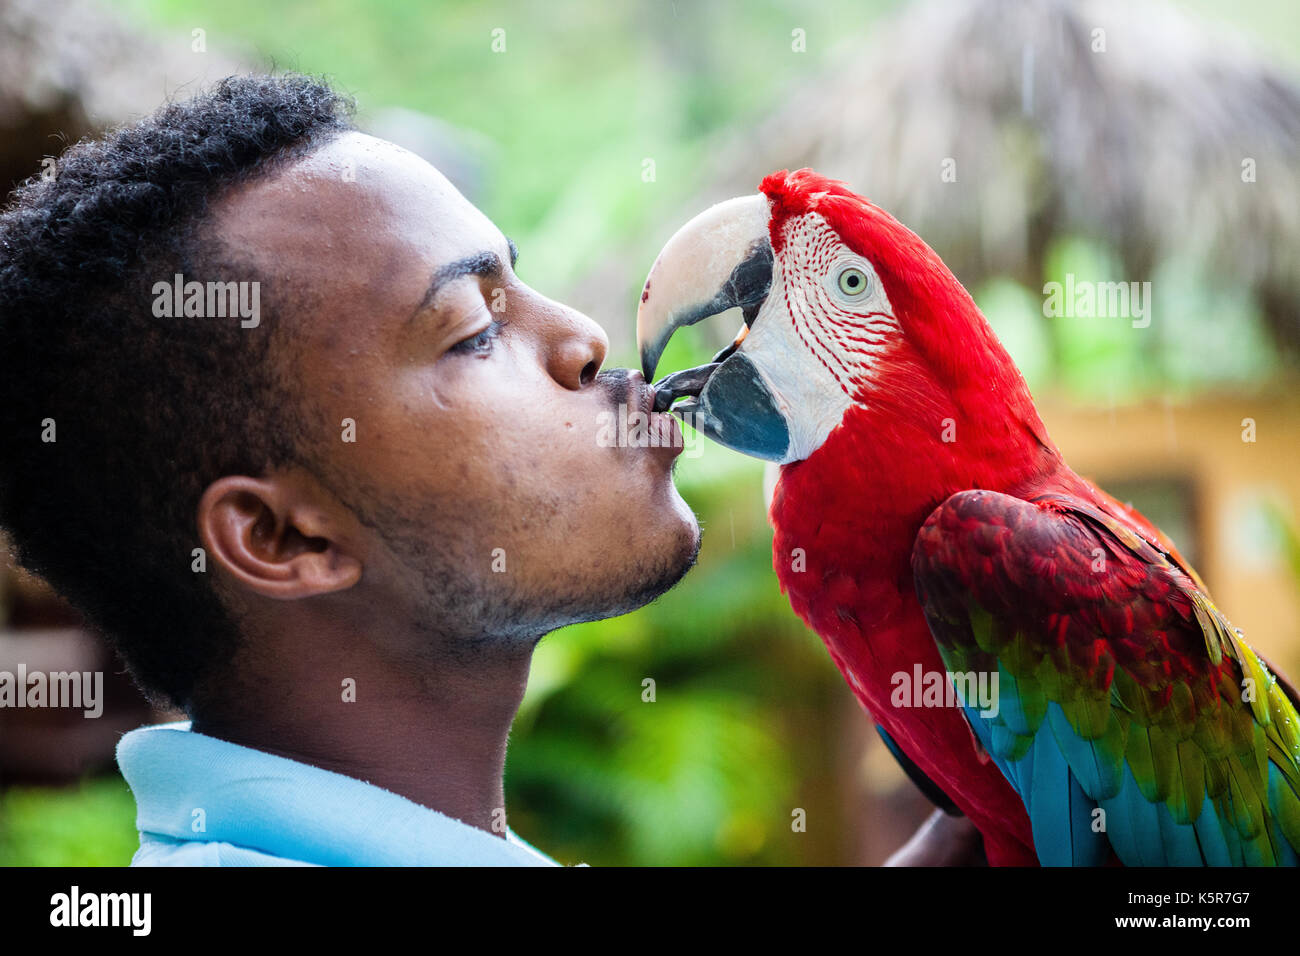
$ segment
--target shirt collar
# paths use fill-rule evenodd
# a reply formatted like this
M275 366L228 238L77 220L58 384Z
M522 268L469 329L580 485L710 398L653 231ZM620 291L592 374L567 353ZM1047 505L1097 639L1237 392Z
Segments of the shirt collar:
M178 840L226 842L288 859L325 865L399 866L404 865L558 865L508 832L505 840L361 780L194 732L187 721L139 728L124 735L116 749L119 766L137 801L139 831Z

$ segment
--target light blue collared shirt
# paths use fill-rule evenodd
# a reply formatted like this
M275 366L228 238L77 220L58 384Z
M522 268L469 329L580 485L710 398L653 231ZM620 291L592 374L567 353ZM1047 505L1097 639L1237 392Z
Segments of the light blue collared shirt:
M398 866L415 865L536 866L559 865L508 831L504 840L374 785L350 777L191 731L189 721L141 727L124 735L117 746L117 762L136 799L140 846L132 860L132 866Z

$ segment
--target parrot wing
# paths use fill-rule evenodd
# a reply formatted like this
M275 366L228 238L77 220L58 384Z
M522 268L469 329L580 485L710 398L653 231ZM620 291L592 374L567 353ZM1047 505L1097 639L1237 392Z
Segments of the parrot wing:
M1275 678L1178 562L1125 525L1079 498L1048 494L1030 501L989 491L965 491L948 498L929 517L916 538L911 561L917 592L944 663L960 693L975 686L959 675L996 674L996 705L982 709L963 693L965 713L981 743L1022 798L1031 821L1035 849L1043 865L1100 865L1114 852L1126 866L1296 864L1300 843L1300 715Z

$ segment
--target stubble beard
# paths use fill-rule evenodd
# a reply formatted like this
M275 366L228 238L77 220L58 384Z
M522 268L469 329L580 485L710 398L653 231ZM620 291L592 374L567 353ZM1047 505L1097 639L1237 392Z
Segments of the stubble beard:
M598 580L575 575L561 587L542 592L521 590L514 574L491 571L491 549L483 549L476 560L464 553L474 549L451 544L452 538L435 530L466 518L425 512L410 518L413 510L388 501L374 490L364 492L351 488L342 496L336 486L330 489L380 538L411 583L410 628L420 636L419 645L431 660L465 665L530 653L543 636L561 627L623 615L644 606L676 585L696 563L700 544L700 530L694 524L689 539L659 554L631 553L622 569L607 568Z

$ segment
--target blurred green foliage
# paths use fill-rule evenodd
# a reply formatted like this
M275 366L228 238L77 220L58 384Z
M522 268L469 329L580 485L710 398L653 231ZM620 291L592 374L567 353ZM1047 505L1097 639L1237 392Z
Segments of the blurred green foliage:
M11 866L123 866L129 863L139 844L135 823L135 803L129 789L120 776L110 776L85 780L75 788L15 787L0 791L0 864Z
M1043 288L1029 289L1005 277L995 278L975 290L976 301L1036 394L1051 386L1077 400L1120 404L1157 394L1169 397L1223 385L1263 383L1278 369L1278 359L1268 329L1246 290L1214 284L1190 263L1175 258L1161 265L1140 292L1146 315L1177 316L1177 322L1151 322L1148 328L1134 328L1134 322L1142 322L1135 309L1133 315L1047 315L1045 283L1056 282L1062 289L1116 282L1126 274L1116 254L1101 243L1081 238L1069 238L1052 243L1047 255Z

